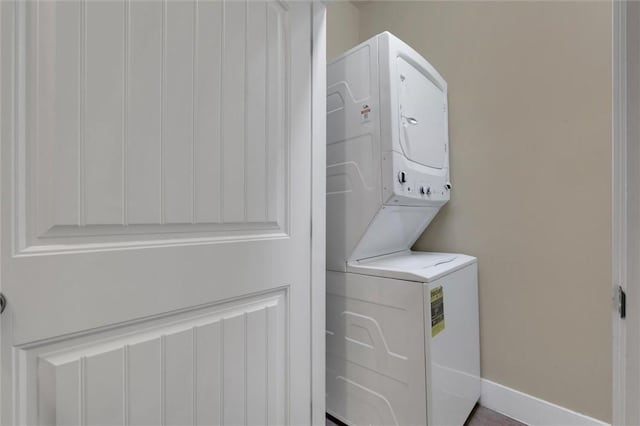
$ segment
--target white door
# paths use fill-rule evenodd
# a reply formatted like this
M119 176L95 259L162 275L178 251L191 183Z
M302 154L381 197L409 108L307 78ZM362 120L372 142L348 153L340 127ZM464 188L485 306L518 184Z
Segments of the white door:
M2 425L111 425L306 424L310 422L310 365L311 11L310 3L270 1L75 1L3 2L1 6L1 244L0 285L8 304L1 317Z

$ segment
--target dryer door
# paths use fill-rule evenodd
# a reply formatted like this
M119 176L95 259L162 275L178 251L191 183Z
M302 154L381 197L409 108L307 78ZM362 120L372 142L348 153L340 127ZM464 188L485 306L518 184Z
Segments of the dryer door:
M422 72L402 57L397 57L397 64L400 83L399 99L400 107L400 141L404 155L410 160L432 168L443 169L447 153L448 136L446 114L446 93Z

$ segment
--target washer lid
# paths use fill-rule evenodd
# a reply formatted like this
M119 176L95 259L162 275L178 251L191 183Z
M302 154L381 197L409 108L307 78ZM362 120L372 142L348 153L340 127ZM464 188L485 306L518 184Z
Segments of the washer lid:
M436 84L436 80L429 78L425 70L421 70L399 55L397 59L398 76L400 80L399 91L399 104L400 142L404 155L410 160L429 167L440 169L444 168L447 151L447 128L445 91Z
M349 262L347 266L347 272L411 281L424 282L430 282L477 261L475 257L460 254L410 251L404 251L383 256L357 261Z

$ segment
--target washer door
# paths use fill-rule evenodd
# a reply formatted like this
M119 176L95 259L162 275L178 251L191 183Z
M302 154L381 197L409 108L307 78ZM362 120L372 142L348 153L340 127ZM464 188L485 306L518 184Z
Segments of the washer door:
M402 57L397 57L398 74L400 81L399 102L400 122L400 142L404 155L410 160L429 167L440 169L444 168L447 152L446 103L444 91L417 68Z

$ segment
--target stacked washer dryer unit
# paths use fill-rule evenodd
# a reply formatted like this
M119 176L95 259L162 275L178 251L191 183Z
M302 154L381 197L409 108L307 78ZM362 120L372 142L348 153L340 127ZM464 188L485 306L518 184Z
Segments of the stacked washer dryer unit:
M327 66L327 412L339 420L349 425L462 425L478 399L480 394L477 266L475 258L459 254L414 252L409 249L449 198L449 157L446 82L426 60L399 39L386 31L355 47Z

